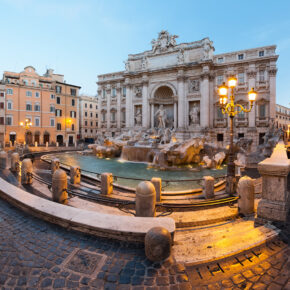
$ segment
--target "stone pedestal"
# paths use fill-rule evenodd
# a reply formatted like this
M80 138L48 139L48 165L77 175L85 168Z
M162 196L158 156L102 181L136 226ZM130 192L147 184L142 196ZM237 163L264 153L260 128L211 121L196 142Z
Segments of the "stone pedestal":
M238 207L239 213L245 216L249 215L254 214L254 204L255 196L254 198L255 191L254 184L254 180L247 176L245 176L241 178L240 179L237 186L237 191L239 199L238 200Z
M204 176L203 179L203 193L206 199L210 199L214 198L214 178L211 176Z
M60 162L58 158L55 158L51 160L51 174L53 174L56 170L60 168Z
M113 177L112 173L102 173L101 176L101 194L105 195L109 195L113 193Z
M53 174L52 179L52 195L53 201L64 204L68 203L67 202L68 197L67 188L67 175L65 171L61 169L57 169Z
M161 178L157 178L153 177L151 180L151 181L155 188L156 194L156 201L159 202L162 200L162 192L161 194L162 188L162 182Z
M79 166L71 166L70 169L70 183L73 184L80 184L81 180L81 171Z
M144 181L139 183L136 189L136 197L135 204L136 216L141 217L154 217L155 215L156 194L155 188L153 184L148 181Z
M11 170L12 172L16 172L17 170L17 166L18 166L17 164L20 160L19 153L15 152L11 154Z
M21 180L22 184L32 184L32 176L33 166L31 160L32 159L27 158L22 161L21 172Z
M8 155L5 151L1 151L0 154L0 168L2 169L6 169L7 167L8 159Z
M268 158L258 164L258 170L262 177L262 198L258 205L257 214L257 220L256 222L260 223L268 220L279 221L286 221L289 209L289 191L287 191L287 177L289 173L290 169L290 161L287 157L286 149L283 142L281 140L276 146L270 158Z

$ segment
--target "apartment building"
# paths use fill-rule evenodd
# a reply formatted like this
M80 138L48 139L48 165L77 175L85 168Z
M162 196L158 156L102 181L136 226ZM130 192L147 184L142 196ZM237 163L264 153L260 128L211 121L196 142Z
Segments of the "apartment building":
M5 104L5 143L18 143L35 144L36 141L39 144L54 144L58 141L66 142L73 144L77 137L78 127L78 111L77 98L80 87L65 83L63 75L56 74L50 69L42 76L37 73L34 67L28 65L22 72L18 73L5 71L2 82L5 86L6 97ZM57 130L57 123L64 124L61 130ZM57 113L59 109L64 110L60 117ZM59 96L61 104L56 104Z
M4 147L4 143L5 129L5 87L4 85L0 83L0 146L3 147Z
M79 122L80 134L80 138L86 142L90 142L93 143L98 131L98 100L96 97L88 96L80 96L80 100L79 98L80 104L80 115Z

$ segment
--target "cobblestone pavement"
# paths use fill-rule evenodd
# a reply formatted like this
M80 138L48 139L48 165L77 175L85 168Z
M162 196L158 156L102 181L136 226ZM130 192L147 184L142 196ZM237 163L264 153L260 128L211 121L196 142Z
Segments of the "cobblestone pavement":
M103 239L70 231L37 219L16 209L4 201L0 199L0 281L1 289L15 289L64 288L87 289L93 288L100 289L199 289L217 289L221 288L238 289L290 289L289 271L290 267L290 248L280 240L247 254L246 258L241 255L227 260L205 265L185 268L182 264L177 264L171 259L162 264L149 262L145 257L143 246Z

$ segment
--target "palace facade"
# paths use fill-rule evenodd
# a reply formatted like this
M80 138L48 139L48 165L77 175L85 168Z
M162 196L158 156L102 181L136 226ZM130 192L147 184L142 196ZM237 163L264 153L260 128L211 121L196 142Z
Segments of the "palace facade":
M249 49L215 55L213 43L208 37L194 42L177 44L175 35L171 35L166 31L161 31L156 39L152 39L152 49L136 54L130 54L126 62L124 71L98 75L98 111L99 115L98 130L108 136L113 136L132 129L147 129L159 126L158 120L160 109L165 111L164 115L165 127L175 130L177 137L185 139L195 136L201 133L207 135L212 141L224 146L228 141L229 120L227 116L223 115L219 107L219 99L217 93L218 86L225 82L229 76L237 76L238 84L235 90L236 102L248 107L248 91L253 87L258 93L257 99L251 112L238 114L235 118L235 133L237 138L245 137L253 139L253 146L263 142L263 137L270 123L275 120L276 112L276 62L278 58L275 45Z

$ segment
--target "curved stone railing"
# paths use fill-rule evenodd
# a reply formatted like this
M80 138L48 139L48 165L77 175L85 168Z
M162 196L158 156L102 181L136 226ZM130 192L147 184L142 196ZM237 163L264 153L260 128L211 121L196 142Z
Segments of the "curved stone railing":
M101 237L110 238L127 241L144 243L144 239L146 234L151 228L159 226L168 229L173 239L175 230L175 222L173 219L164 217L160 218L123 216L119 216L108 214L103 214L96 212L75 208L50 201L31 194L15 186L0 178L0 197L12 204L16 207L32 215L62 227Z

